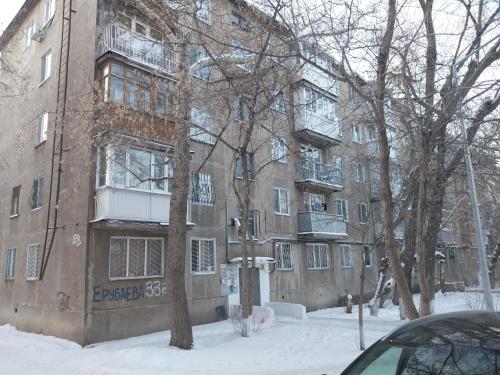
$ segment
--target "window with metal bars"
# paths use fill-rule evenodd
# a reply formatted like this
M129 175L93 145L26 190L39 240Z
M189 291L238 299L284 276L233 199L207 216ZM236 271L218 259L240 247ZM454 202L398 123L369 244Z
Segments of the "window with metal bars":
M5 265L5 272L4 276L5 280L13 280L15 276L15 269L16 255L17 249L15 248L11 248L7 249Z
M277 242L275 245L276 249L277 269L280 271L288 271L293 270L293 265L291 251L291 243L281 242Z
M340 245L341 259L341 267L344 268L348 268L352 267L352 261L351 257L350 246L348 245Z
M31 209L34 210L42 207L43 185L44 181L44 177L36 177L33 181L32 195L31 204Z
M40 244L29 244L28 247L27 255L26 278L28 280L38 280L39 256L39 252Z
M193 204L208 206L213 206L215 201L215 191L212 176L206 173L193 173L191 185L191 198Z
M163 269L163 238L157 238L116 237L111 237L110 242L109 275L109 279L144 278L161 276Z
M215 254L216 248L215 243L215 239L191 238L191 253L192 273L215 273Z
M306 244L307 260L308 269L329 269L330 265L328 253L328 248L327 244L312 243L314 244Z

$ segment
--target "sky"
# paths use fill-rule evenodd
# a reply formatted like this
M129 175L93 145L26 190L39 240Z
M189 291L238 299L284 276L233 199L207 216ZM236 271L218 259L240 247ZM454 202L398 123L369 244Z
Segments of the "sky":
M16 14L24 2L26 0L0 0L0 33L2 33Z

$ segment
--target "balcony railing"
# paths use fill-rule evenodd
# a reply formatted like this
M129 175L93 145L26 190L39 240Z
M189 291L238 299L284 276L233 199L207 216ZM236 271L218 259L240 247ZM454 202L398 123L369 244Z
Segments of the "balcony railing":
M295 125L295 135L301 140L319 146L326 146L339 144L341 140L342 135L340 119L337 117L330 119L324 118L308 111L303 108L297 117Z
M302 212L298 214L299 235L314 238L344 238L347 234L346 224L341 216L330 214L323 212L313 212Z
M175 53L172 49L165 46L163 42L145 36L132 31L118 24L109 24L104 28L103 33L99 42L99 51L101 55L109 51L118 53L142 63L165 71L170 74L174 74L175 70Z
M104 186L97 189L96 194L96 220L117 220L147 222L154 222L168 224L170 216L170 206L171 194L167 193L159 193L119 187ZM187 222L191 224L191 200L189 200L187 210Z
M309 160L303 160L298 162L297 169L297 175L296 182L304 182L327 190L336 191L340 191L342 188L343 179L342 170L333 166L316 162Z

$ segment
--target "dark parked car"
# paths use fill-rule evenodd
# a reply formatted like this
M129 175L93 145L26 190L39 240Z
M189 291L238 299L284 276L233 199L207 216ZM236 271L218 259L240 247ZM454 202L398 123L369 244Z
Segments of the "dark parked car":
M350 366L343 371L341 375L482 375L500 375L500 313L480 311L450 313L432 316L415 320L402 326L378 341L357 358Z

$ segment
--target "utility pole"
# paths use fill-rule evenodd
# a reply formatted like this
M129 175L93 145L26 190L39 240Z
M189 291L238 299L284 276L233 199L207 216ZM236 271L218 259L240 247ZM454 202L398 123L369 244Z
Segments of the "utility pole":
M489 274L488 270L486 254L484 246L484 240L481 226L479 206L478 203L474 175L468 142L461 95L459 95L459 114L461 130L463 140L464 158L466 166L471 203L475 228L475 239L478 252L481 278L483 289L485 304L487 310L495 311L492 295ZM454 88L458 88L458 79L456 70L454 65L452 65L452 79Z

